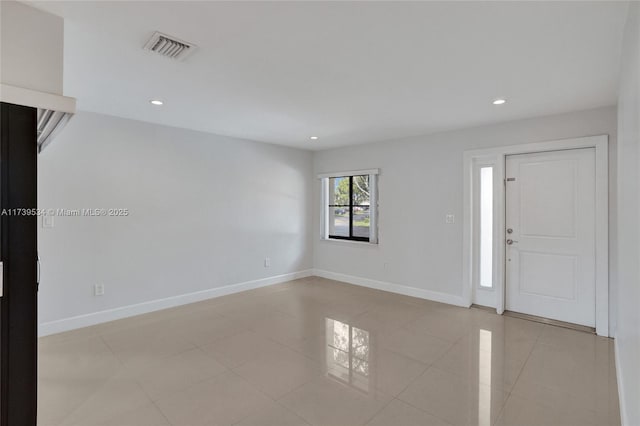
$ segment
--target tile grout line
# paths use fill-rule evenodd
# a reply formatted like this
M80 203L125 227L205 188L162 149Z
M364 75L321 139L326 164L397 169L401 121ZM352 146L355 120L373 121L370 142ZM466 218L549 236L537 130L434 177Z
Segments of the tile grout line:
M462 340L466 336L461 336L456 342L451 344L443 354L435 360L428 364L420 361L417 361L424 365L425 365L425 369L418 375L413 378L396 395L393 395L390 401L381 409L377 411L375 415L368 419L365 425L369 423L378 414L395 400L408 405L426 414L430 415L439 419L446 423L450 423L436 415L425 410L421 408L415 406L399 398L399 396L407 390L410 386L427 372L430 368L434 368L438 369L434 365L437 361L443 358L453 347L458 341ZM406 357L413 360L414 359L406 355L402 354L392 351L392 352Z
M364 426L368 425L372 420L388 406L396 399L392 396L389 401L377 410L362 423L360 423Z
M365 426L368 424L380 413L394 401L405 402L399 399L398 400L398 396L402 394L405 390L419 378L430 368L433 363L428 364L419 362L425 366L425 369L418 375L414 377L395 395L390 395L391 397L390 401L377 411L370 417L367 420L364 424ZM395 352L393 352L399 355L403 355ZM413 360L411 357L406 357L408 358ZM426 411L420 410L421 411L426 413Z
M393 398L416 409L421 412L429 415L439 419L439 420L443 421L448 424L450 425L452 424L448 421L435 414L428 411L420 407L418 407L411 403L407 401L401 399L397 397Z
M161 398L152 398L140 382L138 378L131 378L131 379L149 400L158 410L167 421L170 424L172 424L158 405L155 403L161 399ZM177 393L183 391L189 387L206 381L224 373L230 371L227 367L223 365L226 370L212 376L197 381L185 387L162 396L164 398ZM207 356L209 355L196 346L195 345L194 347L186 349L177 353L164 356L157 362L163 362L168 359L194 350L199 350ZM128 369L129 367L120 359L112 348L111 348L102 335L97 335L100 339L118 361L123 369Z
M496 420L491 424L494 424L498 422L502 416L504 412L506 406L508 402L512 395L512 393L516 386L521 376L523 371L535 349L542 334L546 326L547 325L543 324L535 340L531 350L519 371L514 382L512 386L507 393L507 397L501 407L496 417Z
M444 358L450 351L454 346L460 342L465 338L470 336L471 331L468 331L453 342L445 352L439 357L428 365L426 369L419 375L414 378L411 382L404 387L402 391L398 393L398 395L393 398L414 408L422 412L437 418L447 423L450 423L433 413L427 411L420 407L418 407L407 401L400 399L399 396L407 390L413 383L426 374L428 370L433 369L441 371L446 373L453 374L439 368L435 364ZM502 406L496 419L497 420L502 411ZM461 375L456 377L463 378ZM507 399L505 398L505 404Z
M277 404L278 400L272 397L266 393L256 385L255 385L247 379L239 374L232 370L230 372L236 376L248 386L252 389L256 391L272 402ZM260 409L257 409L249 413L245 416L241 418L233 424L236 424L241 422L255 414Z
M283 400L304 387L318 380L330 380L326 376L322 359L319 360L304 352L308 347L301 345L296 345L298 340L287 339L292 335L291 330L287 322L289 317L293 321L301 321L300 316L293 315L280 308L289 306L275 303L269 303L263 306L266 309L284 315L287 320L281 321L284 325L284 334L273 334L277 336L284 336L288 343L283 343L266 334L261 333L255 326L259 326L260 316L254 321L248 322L249 326L243 324L242 329L227 336L217 338L205 345L201 345L193 339L186 339L193 347L180 350L178 352L160 356L157 361L161 363L172 357L180 355L196 349L200 353L222 365L225 369L221 372L196 381L180 389L163 396L162 398L179 393L192 386L212 380L222 374L232 374L244 382L248 387L271 401L278 407L307 423L308 421L283 404ZM276 345L278 349L287 350L296 355L312 363L314 367L318 367L319 375L313 374L313 377L305 381L277 398L272 397L248 380L234 370L242 367L252 360L246 361L232 368L220 362L211 354L206 352L202 346L215 345L222 340L246 332L255 333L265 340ZM426 363L396 350L376 345L379 348L404 358L406 363L410 360L420 364L425 368L417 374L409 374L409 380L402 388L399 392L390 393L391 398L376 409L365 419L363 424L368 424L382 412L390 406L395 400L406 405L414 408L419 411L440 419L440 417L426 410L400 398L400 396L404 393L429 371L433 369L451 374L449 371L439 368L436 364L447 357L452 351L454 347L466 338L473 337L474 328L469 326L481 326L485 323L471 320L474 318L468 318L463 315L457 315L453 317L456 321L462 321L465 325L464 330L466 331L458 337L455 337L455 333L448 333L456 338L452 340L443 339L430 333L423 334L447 343L446 349L432 361ZM560 341L553 340L548 341L545 332L551 327L543 323L534 339L528 339L527 347L533 340L533 344L527 354L523 362L521 356L517 356L518 363L522 362L519 368L512 385L508 391L504 391L504 385L501 390L506 396L503 402L497 410L495 420L492 424L496 423L501 419L505 412L506 405L512 396L519 396L512 394L517 385L523 378L523 373L528 364L531 360L534 352L544 346L548 346L555 347ZM116 371L116 375L111 375L105 380L111 380L119 375L130 372L130 366L124 362L121 358L108 343L107 339L111 333L116 333L138 327L138 325L125 326L129 323L125 323L122 329L116 328L108 332L98 332L89 336L80 336L83 341L94 337L98 337L100 342L105 346L108 351L103 351L106 356L109 352L114 357L119 367ZM439 314L439 310L434 310L430 307L425 307L426 312L418 317L407 321L403 321L393 326L392 330L404 330L412 334L420 334L420 331L410 330L406 328L414 322L424 320L425 317L435 314ZM168 418L158 405L145 390L140 381L134 377L129 378L127 373L127 379L131 379L153 405L160 413L169 424L171 424ZM300 299L300 294L296 291L289 293L292 289L286 288L269 294L276 294L275 298L270 298L269 301L276 301L280 298L287 297L285 298L293 297L295 301ZM344 320L346 322L355 321L360 318L369 313L376 313L376 304L372 302L366 304L366 309L356 315L352 318ZM258 404L252 405L249 410L249 415L245 416L241 413L242 418L232 423L237 425L249 417L260 411L265 409L266 403L262 405ZM303 338L300 342L313 344L309 347L315 355L317 347L313 341L316 338L314 333L306 334L308 333L302 332ZM336 312L347 311L355 305L350 300L337 306ZM384 327L385 321L374 321L369 325L373 326L372 333L380 332ZM334 291L333 287L329 286L325 289L320 288L321 281L319 284L301 284L310 287L314 292L319 289L329 292ZM332 307L332 301L318 302L322 305L317 313L324 313ZM359 297L359 294L345 294L345 298ZM221 317L229 320L233 320L233 318L223 314L216 314ZM470 379L474 374L468 374L465 376L457 376L463 379ZM518 333L516 337L518 340L523 332L526 335L529 331L525 330ZM215 306L204 308L207 311L215 312ZM397 315L394 317L395 312L389 311L390 318L397 319ZM394 301L393 306L401 310L404 305L397 305ZM130 353L126 351L121 351L123 356ZM325 293L318 291L319 297ZM260 301L252 299L252 304ZM319 340L322 336L321 331L318 335ZM251 303L244 307L251 308ZM387 315L382 315L382 319L387 318ZM489 323L489 327L493 327L493 323ZM307 312L305 312L309 318L311 315ZM337 316L344 315L338 312ZM506 340L506 327L504 332ZM302 287L305 292L307 287ZM550 336L555 339L558 336ZM537 402L534 398L531 402ZM293 329L294 332L299 329ZM386 393L381 391L382 395ZM231 314L230 310L227 315ZM313 314L317 314L314 310ZM279 325L277 321L275 325ZM429 326L428 323L424 326ZM303 295L307 293L301 293Z
M155 407L162 416L166 420L169 425L173 425L172 424L161 409L155 404L155 402L140 383L135 379L130 379L136 386L145 396L148 400L149 403ZM116 354L114 351L108 344L102 335L97 335L103 343L109 350L120 364L122 368L126 370L128 368L120 358Z
M158 411L167 422L169 425L174 426L174 425L167 416L164 412L156 403L157 402L152 400L151 402L152 404Z

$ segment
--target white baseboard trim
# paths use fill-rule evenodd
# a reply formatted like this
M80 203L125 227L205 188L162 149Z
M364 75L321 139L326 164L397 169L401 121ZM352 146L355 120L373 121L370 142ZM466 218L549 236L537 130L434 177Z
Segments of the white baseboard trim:
M429 300L463 307L471 306L465 301L463 297L446 293L416 288L404 285L386 282L360 277L359 277L320 269L313 269L313 275L325 278L361 286L395 293Z
M614 339L614 351L615 365L618 393L619 406L620 410L621 424L624 426L630 425L627 420L626 401L624 393L624 389L623 382L624 378L621 370L618 341L617 339Z
M62 319L39 324L38 331L39 336L44 336L89 326L124 318L205 300L253 289L269 286L312 275L312 269L274 276L195 292L140 303L101 311Z

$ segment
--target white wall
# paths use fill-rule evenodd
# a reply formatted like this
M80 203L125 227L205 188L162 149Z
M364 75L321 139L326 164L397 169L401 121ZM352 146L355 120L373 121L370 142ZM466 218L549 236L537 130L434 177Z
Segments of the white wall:
M610 246L615 247L616 107L608 107L598 109L567 114L523 120L494 125L410 138L392 143L376 143L324 151L314 154L315 173L374 168L380 168L379 185L379 237L380 245L376 246L320 240L318 231L314 235L314 268L359 277L412 287L453 302L462 296L462 254L463 150L544 141L591 135L609 134L610 152L610 187L613 194L610 198ZM320 184L317 180L315 186L314 230L319 230L319 195ZM615 301L615 267L611 267L611 301ZM456 224L445 225L445 214L455 214ZM613 330L615 315L610 315ZM615 260L615 250L611 250L611 257ZM610 314L616 312L612 302Z
M34 90L57 94L63 94L63 54L64 20L59 17L15 1L8 1L2 0L0 4L0 82L6 84Z
M620 208L618 212L618 222L620 231L618 249L619 257L618 322L616 337L616 355L619 392L623 425L640 425L640 250L640 210L639 206L640 186L640 3L632 2L629 9L629 14L624 37L619 91L618 120L619 145L618 152L618 197Z
M39 299L40 324L115 308L308 269L312 266L311 228L312 160L311 152L150 124L80 111L56 140L39 156L39 208L129 208L129 217L55 217L53 228L39 228L39 247L42 271ZM95 283L105 284L105 296L92 296ZM78 321L47 329L53 331L86 324ZM265 256L271 257L271 268L264 268ZM110 316L96 316L96 320L105 321Z
M311 268L402 285L453 302L462 295L462 152L469 149L601 134L610 134L611 184L611 329L615 329L616 273L615 248L616 108L605 108L418 137L387 143L368 144L313 153L308 152L84 112L75 116L62 134L39 157L39 208L129 208L132 214L127 218L55 217L53 228L39 228L42 280L40 292L40 323L52 324L70 318L303 270ZM316 173L380 167L379 246L319 240L319 183ZM93 297L93 284L105 284L105 296ZM445 214L456 214L456 224L445 225ZM262 266L266 255L272 259L271 269ZM64 325L49 327L50 332L68 328ZM110 320L111 316L96 316L92 321ZM68 326L86 325L76 322Z

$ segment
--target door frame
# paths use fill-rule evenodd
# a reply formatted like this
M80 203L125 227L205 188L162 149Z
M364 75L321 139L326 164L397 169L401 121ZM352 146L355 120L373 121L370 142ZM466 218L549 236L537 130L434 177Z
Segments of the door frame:
M506 261L504 244L505 236L505 218L506 210L505 171L506 157L510 155L556 151L585 148L595 148L595 266L596 304L595 308L596 334L609 337L609 251L608 154L608 135L584 137L488 148L464 151L463 156L463 297L470 307L474 299L483 301L485 305L496 308L497 314L502 314L505 308L506 274L505 267ZM494 221L493 236L494 280L492 289L479 289L476 270L478 259L476 197L477 199L477 171L479 166L492 166L494 179ZM476 292L481 292L480 297L475 296Z
M15 425L36 425L37 405L37 294L38 283L37 262L37 217L34 213L37 205L37 108L0 102L0 159L2 163L0 170L0 207L3 211L16 212L0 215L0 253L3 264L2 273L3 289L0 301L0 421L1 426Z

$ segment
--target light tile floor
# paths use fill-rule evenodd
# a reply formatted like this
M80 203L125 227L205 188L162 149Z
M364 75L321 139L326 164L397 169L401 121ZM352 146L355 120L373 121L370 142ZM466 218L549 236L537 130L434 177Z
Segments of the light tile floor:
M497 315L482 310L461 308L312 277L52 336L40 339L39 384L39 425L188 426L206 425L285 426L311 425L352 426L501 425L620 425L612 340L570 330Z

